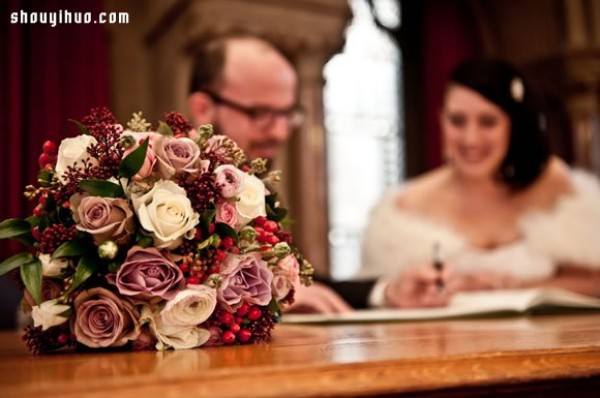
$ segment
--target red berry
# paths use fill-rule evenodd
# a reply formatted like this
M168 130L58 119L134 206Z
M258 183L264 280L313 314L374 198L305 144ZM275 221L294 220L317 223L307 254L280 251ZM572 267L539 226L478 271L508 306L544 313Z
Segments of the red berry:
M269 235L267 238L267 243L272 244L270 245L274 245L278 243L279 243L279 238L277 236L273 235Z
M253 321L256 320L260 319L262 316L262 311L257 307L251 307L247 315L248 319L253 320Z
M222 335L221 337L224 343L229 344L230 344L234 343L236 338L235 334L230 331L225 331Z
M201 239L202 241L202 233L200 229L198 227L198 230L197 228L194 236L194 240L200 241Z
M238 309L236 312L237 315L242 316L246 315L248 312L250 308L248 304L244 302Z
M45 153L42 153L39 157L38 159L39 165L42 168L49 164L52 164L52 158L49 154Z
M237 334L240 330L240 325L236 323L233 323L229 325L229 329L232 333Z
M186 264L184 263L179 266L180 270L184 273L187 273L189 270L189 266Z
M232 238L228 236L226 236L221 240L220 244L224 249L228 249L232 247L234 244L234 242Z
M215 230L215 225L214 223L210 223L209 226L209 234L213 234Z
M219 273L221 269L219 265L211 265L209 272L212 274L217 274Z
M70 202L66 201L68 202L64 202L62 206L62 207L66 209L70 208Z
M221 250L217 250L217 255L216 253L215 259L219 262L220 262L224 261L227 257L227 253Z
M32 229L32 233L33 237L37 240L40 240L41 236L41 232L40 234L39 229L37 226Z
M263 246L258 250L263 251L267 251L271 249L271 247L266 245L264 246Z
M274 221L269 220L264 223L264 230L268 232L275 232L278 230L278 226L276 222Z
M48 140L44 142L42 148L44 153L50 155L57 155L58 152L56 144L52 141Z
M43 210L40 206L36 206L33 211L33 213L34 215L39 217L40 216L43 214Z
M237 337L238 341L242 342L243 343L249 341L252 335L251 331L247 329L242 329L238 332Z
M196 284L194 285L200 284L200 281L198 277L194 276L189 276L191 277L187 278L187 284Z
M69 336L66 334L60 334L57 339L58 343L61 345L66 345L69 340Z
M222 324L226 324L228 325L233 323L234 319L233 315L231 313L227 312L223 312L220 316L220 321Z
M256 227L262 227L265 223L268 220L263 216L258 216L258 217L254 219L254 224L256 230Z

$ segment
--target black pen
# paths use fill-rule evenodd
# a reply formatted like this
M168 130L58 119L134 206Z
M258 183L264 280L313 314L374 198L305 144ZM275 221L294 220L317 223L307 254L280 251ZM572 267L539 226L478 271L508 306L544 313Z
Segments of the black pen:
M438 291L444 290L444 282L441 274L443 270L443 262L441 257L441 253L440 244L437 242L435 242L433 248L433 264L438 274L435 282L437 287Z

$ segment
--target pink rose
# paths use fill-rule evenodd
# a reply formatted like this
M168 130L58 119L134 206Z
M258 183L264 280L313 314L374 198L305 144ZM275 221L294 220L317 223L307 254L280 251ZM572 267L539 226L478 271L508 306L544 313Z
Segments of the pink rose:
M228 225L232 228L236 228L238 212L235 204L229 201L225 201L217 205L216 210L216 221L220 223L224 223Z
M126 298L121 299L107 289L97 287L80 293L74 300L74 307L75 315L71 321L71 328L78 342L92 348L107 347L119 347L125 345L128 341L137 339L140 333L140 326L138 320L140 315L133 303Z
M129 238L135 231L135 224L132 211L127 200L120 198L108 198L91 196L73 195L70 201L74 219L77 224L76 228L81 231L86 232L92 235L94 242L98 245L108 240L112 240L119 244L126 244Z
M246 174L233 165L221 165L215 169L216 178L216 182L222 186L221 193L223 197L228 198L236 197L243 191Z
M120 293L127 296L133 296L144 299L150 299L154 297L159 297L166 300L172 299L178 291L185 287L185 282L183 274L179 268L156 248L143 248L139 246L135 246L130 249L124 262L119 269L116 275L115 283Z
M123 158L127 156L141 145L145 139L149 139L149 143L144 162L141 168L133 178L138 181L150 177L152 174L157 161L157 157L154 149L157 141L162 137L160 134L151 132L145 133L126 132L122 136L131 136L135 140L136 144L124 151Z
M299 281L299 264L297 259L292 253L279 261L273 269L273 273L274 275L272 283L273 296L278 300L284 299Z
M158 158L158 169L160 176L164 179L171 179L175 174L185 172L191 174L197 174L201 166L200 155L200 149L194 141L188 138L163 137L156 142L155 151Z
M229 254L223 264L222 279L222 283L217 292L219 301L228 311L232 312L238 309L245 301L251 304L262 305L268 305L272 297L271 292L271 283L273 278L273 274L268 268L266 262L262 260L260 254L256 252L244 254L243 255Z

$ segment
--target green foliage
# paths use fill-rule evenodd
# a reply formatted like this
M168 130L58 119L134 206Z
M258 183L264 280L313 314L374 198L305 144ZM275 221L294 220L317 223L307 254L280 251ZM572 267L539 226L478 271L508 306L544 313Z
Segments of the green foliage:
M72 240L64 243L57 248L52 255L53 260L58 258L65 257L75 257L84 255L85 253L89 251L86 245L82 242L78 240Z
M0 265L0 276L1 276L25 264L33 263L37 259L30 253L19 253L3 261Z
M41 302L42 296L41 297L42 274L42 265L40 261L34 258L34 261L26 264L23 264L20 268L20 272L21 278L26 288L32 296L33 299L38 306Z
M149 139L145 139L143 143L137 148L124 158L121 162L119 169L119 175L126 178L130 178L136 175L142 167L144 163L146 156L148 148L149 143Z
M121 198L126 197L123 188L118 184L109 181L101 180L83 180L79 182L79 187L84 191L94 196L114 198Z
M0 223L0 239L14 238L14 237L25 234L30 232L31 226L26 220L16 219L8 219Z
M89 135L89 131L88 131L87 127L80 122L76 120L72 119L68 119L68 120L76 125L81 134L85 135Z
M167 136L172 136L175 134L174 133L168 124L162 121L159 121L159 125L157 131L159 134Z

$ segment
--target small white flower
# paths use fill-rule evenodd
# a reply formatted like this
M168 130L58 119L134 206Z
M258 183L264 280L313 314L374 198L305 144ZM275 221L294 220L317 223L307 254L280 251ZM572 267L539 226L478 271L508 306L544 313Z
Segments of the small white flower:
M166 325L163 321L159 311L157 309L153 310L147 305L144 305L141 313L140 322L149 324L150 330L158 341L155 346L157 350L163 350L171 348L178 349L187 349L197 347L203 345L210 337L210 333L208 330L195 326Z
M172 181L159 180L149 192L133 199L133 205L143 228L154 235L154 245L159 248L173 249L180 245L184 237L190 239L194 236L196 223L198 224L200 217L198 213L194 211L184 189Z
M262 181L255 176L247 174L244 180L243 189L239 196L239 201L235 204L239 215L238 220L238 229L248 224L252 220L258 216L262 216L266 217L265 200L265 194L266 190Z
M71 309L70 306L62 304L58 304L58 299L49 300L42 303L38 306L33 306L31 314L34 322L34 327L42 326L42 330L45 331L51 327L59 325L67 321L69 318L60 315Z
M83 160L90 159L91 164L97 164L97 160L92 158L87 151L90 146L97 143L97 141L92 135L80 135L75 137L63 139L59 147L57 161L55 169L61 183L65 184L66 182L63 178L67 171L67 166L74 166L79 169L83 169Z
M51 255L47 254L39 254L38 257L42 265L42 275L48 277L56 277L61 275L61 270L69 265L68 260L62 258L51 260Z

